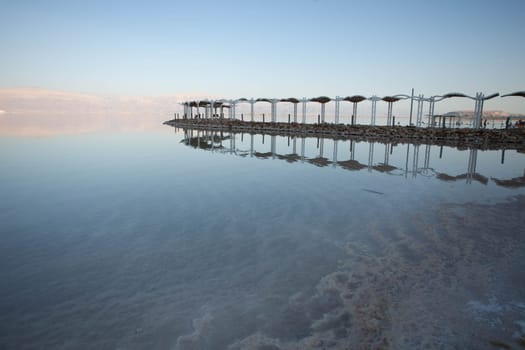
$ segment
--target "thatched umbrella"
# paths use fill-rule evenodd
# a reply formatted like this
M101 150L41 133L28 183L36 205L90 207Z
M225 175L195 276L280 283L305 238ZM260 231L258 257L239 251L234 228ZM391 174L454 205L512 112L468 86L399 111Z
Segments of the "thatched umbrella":
M192 118L193 114L193 108L196 108L197 110L197 114L200 118L200 112L199 108L205 108L205 112L207 116L208 110L208 108L211 104L211 102L207 100L203 100L201 101L190 101L185 104L190 108L190 113L189 113Z
M345 101L352 102L353 104L353 111L351 119L351 125L355 125L355 121L357 120L357 103L361 102L367 99L367 98L361 95L356 95L352 96L348 96L342 99Z
M223 118L224 111L224 107L225 108L229 109L231 107L228 105L226 100L218 100L213 102L213 108L216 110L218 107L220 110L219 117Z
M401 98L396 96L386 96L382 98L382 100L388 103L387 121L387 125L391 125L392 123L392 109L393 103L398 101L402 99Z
M321 96L319 97L318 97L310 99L311 102L317 102L321 104L321 122L324 123L325 121L325 104L331 101L331 98L325 96Z
M331 98L324 96L319 96L321 97L311 98L310 101L314 102L318 102L324 104L331 101Z
M382 98L382 100L387 102L390 103L396 102L400 100L401 99L400 97L392 96L386 96Z
M471 98L465 94L456 92L451 92L453 93L448 93L444 95L438 97L441 97L440 100L443 99L456 97L460 97Z
M519 97L525 97L525 91L520 91L512 93L509 94L501 95L501 97L512 97L510 96Z

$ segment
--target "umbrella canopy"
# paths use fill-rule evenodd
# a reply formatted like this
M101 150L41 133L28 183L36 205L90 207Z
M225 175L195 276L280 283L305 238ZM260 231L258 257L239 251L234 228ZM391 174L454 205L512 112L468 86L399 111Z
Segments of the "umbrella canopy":
M400 97L390 96L386 96L382 98L383 101L388 102L396 102L400 100L401 99Z
M294 98L288 98L286 99L282 99L279 101L284 102L288 102L296 104L300 102L298 99Z
M351 102L354 103L358 103L367 99L367 98L361 95L356 95L352 96L348 96L342 99L345 101Z
M508 94L502 95L501 97L515 96L518 97L525 97L525 91L519 91L517 92L516 92Z
M341 166L343 169L350 170L360 170L366 168L367 166L358 162L359 161L351 160L348 160L344 161L340 161L336 163Z
M204 107L209 105L211 103L207 101L192 101L188 103L188 106L193 107Z
M210 101L191 101L183 103L190 107L204 107L209 106L213 103ZM216 101L212 104L214 108L218 108L222 106L225 108L229 108L229 105L224 104L224 102Z
M470 98L470 97L462 93L452 92L453 93L449 93L442 96L442 98L446 98L459 97L463 97Z
M331 98L325 96L322 96L318 97L310 99L310 101L314 102L318 102L322 104L324 104L332 100L331 99Z
M213 107L215 108L219 108L221 107L226 108L230 108L230 106L223 103L223 102L216 101L213 103Z

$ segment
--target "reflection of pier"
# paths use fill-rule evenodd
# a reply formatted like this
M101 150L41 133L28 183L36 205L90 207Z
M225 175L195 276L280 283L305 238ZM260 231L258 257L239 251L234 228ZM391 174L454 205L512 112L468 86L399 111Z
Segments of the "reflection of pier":
M475 181L485 185L489 182L488 178L476 172L478 150L472 149L468 151L468 161L466 165L466 172L455 175L437 171L431 166L432 148L440 160L444 154L443 146L421 145L388 143L358 142L352 140L344 141L335 139L289 136L282 136L258 134L237 134L213 130L191 130L185 129L183 143L191 147L216 152L266 159L277 159L292 163L298 162L307 163L320 167L336 167L350 171L368 170L387 174L414 178L418 176L433 177L443 181L456 181L465 180L466 184ZM525 186L525 174L524 177L515 178L510 180L493 179L495 183L501 186L512 187ZM397 159L404 159L404 166L391 164L392 155L397 155ZM380 153L381 162L374 162ZM331 154L327 154L326 147L331 148ZM355 159L358 152L362 160ZM341 150L344 150L345 156L340 156ZM286 150L282 153L278 150L282 148ZM366 163L362 161L366 153ZM241 144L237 147L237 138ZM249 142L244 139L249 137Z
M319 124L321 125L288 123L282 122L275 123L253 122L246 122L235 120L209 119L202 119L184 120L169 120L165 124L178 128L186 129L213 130L241 134L248 133L297 137L313 137L386 143L407 143L440 145L460 148L493 149L508 149L525 150L525 128L520 128L504 130L484 129L466 129L424 128L389 126L378 126Z

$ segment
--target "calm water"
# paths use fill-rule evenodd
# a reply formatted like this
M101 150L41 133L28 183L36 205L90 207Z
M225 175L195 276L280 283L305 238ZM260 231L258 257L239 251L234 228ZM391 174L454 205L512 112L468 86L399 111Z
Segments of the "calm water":
M180 130L163 125L151 132L97 133L39 138L0 136L0 349L360 349L371 348L398 349L492 349L504 346L519 348L525 345L525 154L514 151L476 151L400 144L392 145L264 136L236 135Z

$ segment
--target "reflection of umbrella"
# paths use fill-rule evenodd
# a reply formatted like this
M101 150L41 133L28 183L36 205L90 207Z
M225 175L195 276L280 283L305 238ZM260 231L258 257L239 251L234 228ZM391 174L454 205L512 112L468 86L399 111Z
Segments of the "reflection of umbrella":
M374 169L381 172L389 172L397 169L398 168L393 166L386 164L381 163L377 165L372 167Z
M438 173L436 176L437 179L444 181L455 181L458 179L454 176L452 176L448 174L444 173Z
M356 170L360 170L366 168L367 166L362 164L357 161L353 160L348 160L344 161L341 161L337 162L338 165L347 170L352 170L352 171Z
M323 167L327 166L332 163L326 158L322 157L319 157L315 158L307 159L307 163L308 162L319 167Z
M525 175L523 176L505 180L506 179L502 179L492 178L492 180L498 185L504 187L512 188L525 187Z
M286 155L277 155L278 159L286 160L287 162L292 163L293 163L299 160L300 158L300 156L296 154L288 154Z
M194 148L208 149L212 148L212 144L210 143L209 145L208 141L212 138L208 138L202 137L200 139L196 137L192 137L194 138L190 138L179 141L182 143L184 143Z
M488 183L488 178L478 173L474 173L469 176L469 174L461 174L456 176L452 176L445 173L438 173L436 177L438 179L444 181L456 181L458 180L470 178L475 180L485 185L489 184Z
M262 153L260 152L255 152L254 155L258 158L268 159L269 158L273 156L273 153L269 152Z

